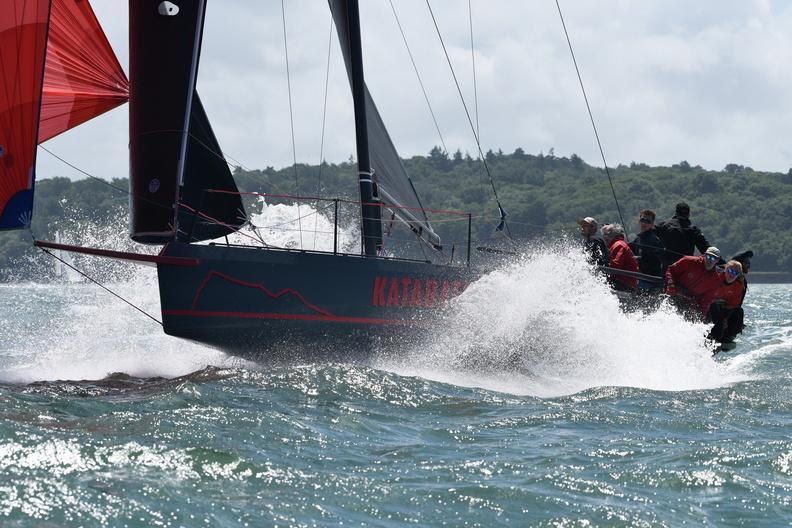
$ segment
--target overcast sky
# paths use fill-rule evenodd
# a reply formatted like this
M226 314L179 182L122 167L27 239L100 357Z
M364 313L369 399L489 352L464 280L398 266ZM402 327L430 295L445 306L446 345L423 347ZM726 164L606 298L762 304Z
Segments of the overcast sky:
M715 170L734 162L765 170L787 171L792 164L792 2L750 0L560 0L609 166L634 161L666 166L684 160ZM557 156L576 153L589 163L602 166L554 0L472 0L480 132L483 148L511 152L518 146L532 154L554 148ZM209 0L198 89L223 150L247 168L284 167L293 162L281 6L278 0ZM365 71L369 87L402 157L425 153L440 143L388 0L362 0L361 8ZM285 0L297 159L310 164L319 162L328 44L331 33L329 8L324 0ZM393 0L449 150L475 153L475 143L424 0ZM126 105L45 144L49 149L94 175L107 178L128 176L128 124ZM338 44L333 30L324 155L331 163L346 160L354 151L352 102ZM463 0L431 0L468 106L473 110L473 82L467 2ZM93 0L92 4L124 66L128 58L127 1ZM43 152L39 153L38 176L81 176Z

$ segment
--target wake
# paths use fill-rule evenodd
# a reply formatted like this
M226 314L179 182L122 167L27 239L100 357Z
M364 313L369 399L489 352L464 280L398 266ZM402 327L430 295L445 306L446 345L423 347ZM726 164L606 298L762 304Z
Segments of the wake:
M513 393L549 397L579 392L593 387L620 386L664 390L709 389L749 379L746 363L714 361L704 338L706 327L684 321L672 308L663 305L656 313L624 313L604 280L585 265L582 253L570 244L535 248L477 281L439 313L430 334L400 348L398 354L373 359L371 366L395 373ZM3 358L0 381L22 383L40 380L100 380L114 371L141 378L182 376L209 366L256 369L260 367L208 347L163 335L161 327L99 289L67 273L50 286L25 285L14 319L6 327L0 349ZM160 315L157 280L154 269L88 257L75 257L74 263L150 314ZM261 213L251 218L270 241L279 232L278 245L289 247L298 240L295 231L275 231L276 227L295 225L299 219L315 228L308 246L323 250L333 245L332 221L309 206L268 205L261 201ZM152 250L129 242L122 220L108 227L85 223L63 242L126 251ZM354 227L340 232L340 246L352 250L359 239ZM250 232L233 235L241 242L249 243ZM52 260L39 259L30 265L53 266Z
M671 306L663 304L653 313L625 313L603 278L588 266L581 251L569 245L560 244L552 247L538 247L474 283L459 297L452 301L438 321L430 341L414 346L404 359L385 359L377 365L407 375L416 375L434 380L519 394L550 397L576 393L594 387L615 386L674 391L715 388L751 378L742 370L713 360L710 345L705 341L706 325L686 322Z

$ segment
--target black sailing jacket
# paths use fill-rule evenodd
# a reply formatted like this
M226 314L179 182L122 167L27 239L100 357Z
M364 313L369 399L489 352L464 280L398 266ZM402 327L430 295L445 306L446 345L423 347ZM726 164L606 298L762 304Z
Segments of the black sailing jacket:
M608 266L609 262L609 251L606 244L602 239L595 236L590 237L592 238L584 238L583 241L584 246L588 255L588 262L593 265L602 266Z
M698 227L692 225L689 218L682 217L675 215L669 220L661 223L656 226L655 230L665 247L665 264L669 265L675 262L683 256L688 255L692 256L697 247L701 254L704 254L710 245Z
M664 245L657 235L654 228L647 231L639 233L634 240L630 243L630 247L638 260L640 272L646 274L654 276L662 277L664 274L662 263L664 259Z

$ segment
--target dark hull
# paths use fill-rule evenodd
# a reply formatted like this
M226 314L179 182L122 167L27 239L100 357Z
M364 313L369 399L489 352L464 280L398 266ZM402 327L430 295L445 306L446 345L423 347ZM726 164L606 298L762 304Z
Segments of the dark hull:
M373 352L384 352L406 344L405 340L419 341L434 331L433 317L447 299L459 294L476 275L467 268L444 266L422 262L295 251L237 247L172 244L164 248L162 256L195 259L189 264L158 263L158 273L164 330L168 334L202 343L248 359L279 361L363 359Z

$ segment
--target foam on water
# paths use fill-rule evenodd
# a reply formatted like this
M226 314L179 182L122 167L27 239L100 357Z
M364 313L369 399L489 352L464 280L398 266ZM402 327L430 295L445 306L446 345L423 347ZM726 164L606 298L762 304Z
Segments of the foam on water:
M553 247L538 247L472 284L463 295L452 301L434 325L434 333L412 346L405 345L405 356L374 361L375 367L446 382L522 394L549 396L574 393L597 386L627 386L661 390L707 389L747 379L752 360L715 362L704 338L706 326L686 322L669 306L650 314L623 312L605 281L586 266L575 244L560 244ZM75 279L72 273L53 286L39 290L42 302L52 304L44 316L33 301L30 308L35 324L16 325L11 339L25 348L0 369L0 381L28 381L48 379L99 379L114 371L142 377L183 375L208 365L239 366L245 363L210 348L164 335L160 326L95 286L69 283ZM298 220L318 233L303 232L302 247L327 250L333 247L333 220L309 206L269 205L261 200L261 212L251 217L266 242L283 247L300 246ZM73 256L73 263L146 312L159 317L159 300L155 269L93 257ZM120 220L108 228L86 223L64 236L64 242L119 250L150 251L157 249L130 242ZM354 229L339 229L339 247L353 251L360 238ZM248 244L251 231L234 236ZM53 265L54 260L37 260L32 266Z
M202 368L209 364L217 366L240 366L248 363L207 347L165 335L158 324L94 285L89 284L73 271L62 272L63 264L42 254L28 264L38 270L54 269L52 286L31 289L42 294L37 302L50 304L52 308L45 317L33 305L27 318L37 319L34 324L17 324L9 340L25 348L0 368L0 380L15 382L60 379L99 379L115 371L141 377L182 375ZM258 234L271 245L282 247L300 247L300 224L303 230L302 248L328 251L333 249L333 220L310 205L271 205L260 199L260 212L251 215L252 224L258 227ZM59 256L146 312L158 318L160 309L156 272L154 268L89 256L54 252ZM125 214L120 212L117 219L102 225L91 222L81 222L61 234L63 243L123 251L155 253L160 247L135 244L128 237ZM339 229L339 250L353 251L359 239L354 229ZM232 243L251 244L256 234L250 227L229 237Z
M58 274L45 286L24 286L34 299L14 307L26 312L14 314L16 322L9 325L10 336L5 336L4 341L14 343L11 357L6 358L0 368L0 380L8 382L24 382L60 379L100 379L113 372L124 372L136 376L176 376L197 370L209 364L224 365L229 361L226 355L212 349L164 335L161 326L73 272ZM156 318L160 318L160 311L156 272L154 268L94 257L72 254L69 262ZM86 221L63 235L63 243L127 251L154 253L159 248L137 245L129 240L123 219L104 227ZM57 261L43 254L28 264L41 271L57 266Z
M63 264L42 254L28 264L38 270L53 269L53 284L42 288L30 287L41 294L40 302L54 305L47 316L42 316L34 305L27 317L39 319L33 324L18 324L9 340L25 348L0 367L0 380L10 382L62 379L99 379L115 371L141 377L182 375L209 366L252 366L247 362L202 345L165 335L158 324L94 285L89 284L73 271L63 272ZM332 251L334 239L333 222L325 210L319 210L309 205L268 204L262 198L258 203L261 212L251 214L251 221L260 236L270 245ZM160 308L155 268L89 256L54 252L59 256L146 312L159 318ZM119 213L118 218L103 225L84 221L62 233L62 243L124 251L155 253L160 247L135 244L127 237L125 213ZM341 251L355 251L359 244L358 228L338 230L338 246ZM258 234L249 226L229 237L231 243L251 244Z
M470 285L466 292L451 303L436 325L434 336L429 342L417 345L405 361L385 360L382 365L404 373L452 383L543 397L569 394L600 386L623 386L672 391L713 388L748 379L745 365L734 366L713 360L710 344L705 341L706 326L685 321L672 307L664 305L652 313L625 313L605 281L588 267L579 249L559 246L537 248Z

